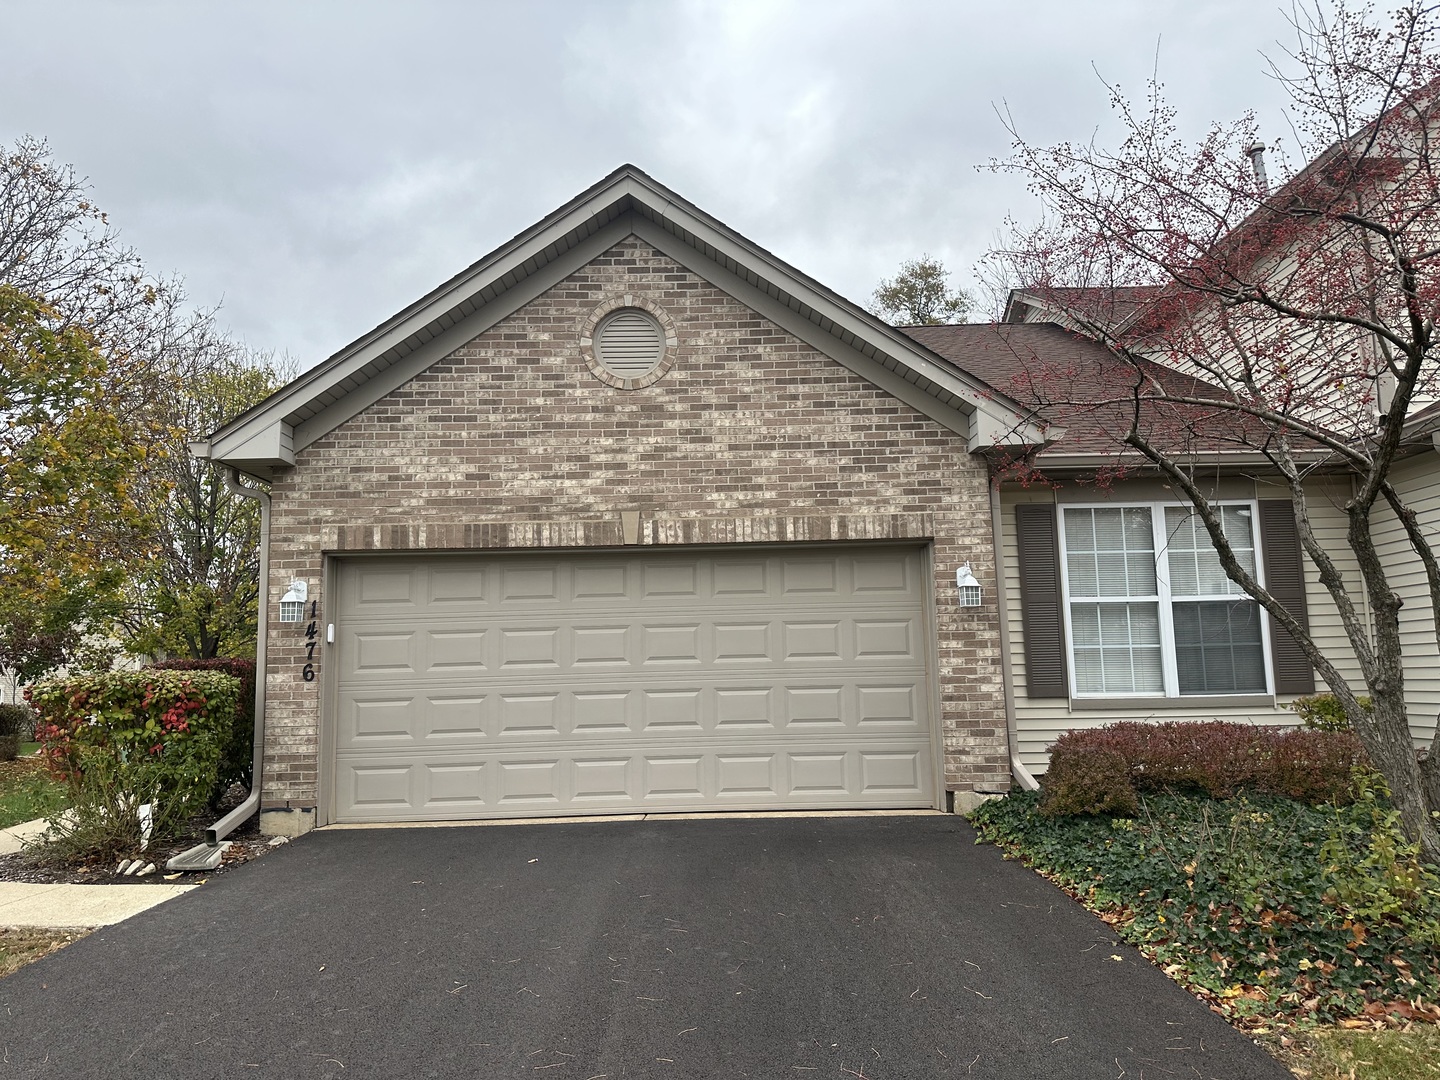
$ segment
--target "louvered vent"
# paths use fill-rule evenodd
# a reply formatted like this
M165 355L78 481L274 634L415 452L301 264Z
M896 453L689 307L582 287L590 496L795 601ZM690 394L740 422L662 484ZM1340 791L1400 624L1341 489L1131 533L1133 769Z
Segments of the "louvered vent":
M596 335L596 359L607 369L621 378L632 379L646 375L656 367L662 359L664 348L664 338L660 327L647 315L635 310L621 310L605 321Z

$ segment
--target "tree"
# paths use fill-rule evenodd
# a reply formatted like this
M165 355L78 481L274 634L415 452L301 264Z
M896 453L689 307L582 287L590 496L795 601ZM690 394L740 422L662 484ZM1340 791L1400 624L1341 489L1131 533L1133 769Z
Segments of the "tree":
M1272 188L1254 160L1263 149L1253 115L1213 127L1193 146L1177 135L1176 116L1154 83L1142 109L1111 87L1112 105L1126 135L1114 151L1088 144L1033 147L1012 130L1014 155L991 166L1024 175L1046 210L1041 225L1012 228L1008 245L990 255L990 267L1110 349L1130 373L1122 385L1086 395L1062 372L1036 363L1024 376L1037 400L1091 407L1124 406L1119 463L1155 469L1192 503L1230 577L1292 635L1340 702L1388 785L1407 832L1431 861L1440 862L1440 733L1423 762L1416 761L1406 713L1398 595L1377 549L1375 525L1389 513L1397 518L1424 573L1440 634L1440 564L1425 528L1390 479L1413 417L1436 384L1435 327L1440 308L1440 158L1434 141L1440 92L1433 9L1406 6L1378 26L1367 9L1325 15L1317 6L1294 15L1295 44L1271 68L1290 94L1293 123L1307 166L1294 172L1282 153L1271 161L1280 182ZM1197 476L1196 450L1214 435L1218 420L1232 446L1260 453L1290 490L1300 540L1339 612L1364 685L1347 680L1333 658L1236 557ZM1343 505L1361 586L1354 590L1315 531L1307 478L1337 468L1353 476L1353 493ZM1097 315L1096 297L1118 294L1145 299L1122 320ZM1156 377L1158 365L1200 378L1201 384Z
M962 321L971 309L973 300L962 290L951 290L948 283L949 274L941 261L924 253L920 258L903 262L896 277L880 281L873 295L871 311L891 322L901 325L930 325Z
M12 425L2 449L6 470L30 470L0 494L30 493L7 503L0 526L0 635L29 668L47 656L69 661L89 630L109 629L118 617L133 646L201 655L245 647L246 587L229 580L254 562L257 528L253 509L233 503L217 477L189 457L186 440L200 438L273 387L275 373L217 327L213 311L190 309L179 280L153 276L133 249L123 244L73 168L54 161L44 141L26 137L0 153L0 286L7 290L0 322L17 345L8 354L17 383L0 383L5 402L34 401L35 429ZM13 397L22 382L31 398Z
M123 622L129 647L145 654L196 658L253 655L258 627L260 517L257 502L231 493L217 465L191 457L184 444L201 439L274 391L285 380L273 364L256 360L234 342L214 341L214 354L195 364L194 374L176 386L169 406L173 445L159 468L166 482L152 485L142 495L157 541L155 555L137 568L127 587L128 603Z
M106 363L81 327L51 329L53 311L8 285L0 285L0 410L5 422L0 431L0 566L0 611L30 616L48 608L57 589L78 597L113 583L114 564L132 555L142 542L143 516L134 498L133 480L146 455L143 441L134 438L135 421L122 419L106 391Z

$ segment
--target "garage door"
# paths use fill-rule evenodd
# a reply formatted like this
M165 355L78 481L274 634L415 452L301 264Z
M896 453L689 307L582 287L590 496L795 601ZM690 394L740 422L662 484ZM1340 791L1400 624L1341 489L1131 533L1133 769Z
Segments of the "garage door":
M917 549L847 547L723 552L666 552L345 560L339 570L334 819L353 822L735 809L931 807L936 799L927 686L928 635L921 554Z

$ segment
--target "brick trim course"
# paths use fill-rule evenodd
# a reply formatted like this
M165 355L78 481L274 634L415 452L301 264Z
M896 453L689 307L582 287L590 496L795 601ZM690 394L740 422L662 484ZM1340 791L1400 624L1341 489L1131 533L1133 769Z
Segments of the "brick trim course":
M963 439L793 337L633 236L312 445L272 484L271 612L292 578L305 578L324 618L326 553L606 547L625 543L621 512L639 512L641 546L912 539L933 542L944 783L951 790L1004 790L1009 781L987 472L983 461L968 454ZM270 622L264 807L315 806L320 795L320 694L324 679L303 682L304 638L294 625ZM616 388L596 380L581 347L581 331L601 303L624 295L663 310L674 331L673 361L664 379L642 388ZM965 560L987 586L982 608L961 610L955 603L954 569Z

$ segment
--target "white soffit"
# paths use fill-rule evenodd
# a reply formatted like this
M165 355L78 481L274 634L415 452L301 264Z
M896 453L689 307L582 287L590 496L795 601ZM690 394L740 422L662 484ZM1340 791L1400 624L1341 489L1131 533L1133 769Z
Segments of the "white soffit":
M832 358L967 438L972 451L994 444L1041 443L1045 436L1025 418L1029 412L977 379L969 377L908 338L756 246L628 165L226 425L196 452L265 478L293 464L298 452L539 295L633 233Z

